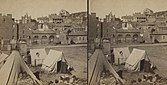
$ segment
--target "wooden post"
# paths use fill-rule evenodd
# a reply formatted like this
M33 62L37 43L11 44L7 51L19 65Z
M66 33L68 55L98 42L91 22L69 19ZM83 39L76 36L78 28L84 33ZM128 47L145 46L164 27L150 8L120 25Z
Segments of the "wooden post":
M17 41L19 38L19 24L17 22Z
M36 58L35 60L35 69L36 67Z

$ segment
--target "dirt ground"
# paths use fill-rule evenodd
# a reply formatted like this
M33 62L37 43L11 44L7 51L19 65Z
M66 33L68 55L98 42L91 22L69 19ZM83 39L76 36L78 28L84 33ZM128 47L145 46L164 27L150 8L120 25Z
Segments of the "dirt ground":
M58 51L62 51L63 52L66 59L69 64L73 67L75 71L72 71L72 75L75 75L76 76L78 81L78 85L86 85L87 81L87 67L86 69L87 65L87 48L85 47L53 47L51 48L52 47L46 48L45 49L48 54L50 49L54 49ZM69 76L68 74L63 74L51 73L41 72L40 74L40 78L44 85L48 85L48 82L52 81L53 82L56 80L54 79L58 79L59 81L59 77L64 75L68 75ZM35 72L35 68L33 67L29 68L33 71L31 72ZM36 69L40 69L40 65L39 67L36 67ZM24 82L23 84L25 84ZM20 85L22 85L21 83Z
M46 52L48 53L50 49L54 49L60 51L62 51L63 52L66 59L69 64L71 64L72 68L73 66L75 71L72 72L72 75L74 75L81 80L83 80L83 82L82 82L78 85L81 85L81 83L86 83L87 77L87 68L86 70L87 64L87 60L86 62L87 56L87 51L86 47L57 47L53 48L46 48ZM41 74L41 80L46 81L52 80L53 81L58 78L59 78L60 75L65 75L63 74Z
M146 47L130 47L130 50L132 50L132 48L136 48L145 50L147 53L149 57L153 64L154 63L155 64L158 69L158 70L155 71L156 73L165 78L167 78L167 67L166 69L167 61L167 46L146 46L148 47L144 46Z
M63 51L66 58L69 63L74 67L75 71L74 73L73 71L73 75L76 75L81 81L79 85L84 85L86 84L87 72L87 68L86 70L87 64L87 48L85 47L56 47L52 48L46 48L46 52L48 53L50 49L54 49L56 50ZM166 69L167 61L167 46L138 46L136 47L129 47L130 52L131 52L133 48L136 48L146 50L147 54L149 57L152 63L154 63L158 69L159 70L155 70L155 73L159 74L163 79L160 85L167 85L167 67ZM136 80L136 82L138 78L142 78L143 73L144 74L148 74L148 73L130 72L125 72L124 70L123 75L124 79L128 82L126 85L130 85L129 82L132 80ZM65 75L63 74L53 74L41 73L40 75L41 79L44 83L44 85L47 85L47 82L52 81L53 81L58 78L59 78L60 75ZM109 76L102 78L101 84L104 85L114 85L115 81L113 77L114 76Z
M151 62L155 64L157 68L157 70L153 71L157 74L161 77L162 77L158 85L167 85L167 67L166 69L167 61L167 46L140 46L140 47L138 46L136 47L129 47L130 52L134 49L132 48L136 48L145 50L151 61ZM130 83L132 82L130 81L135 80L137 81L139 77L140 78L142 79L143 77L143 75L154 75L150 73L138 72L132 72L124 71L123 74L123 76L126 82L126 85L134 85ZM114 81L112 77L114 76L110 76L108 77L101 78L103 79L101 80L103 84L104 85L116 85L114 84L108 84L114 82L115 82L115 79ZM143 84L146 85L151 85L147 83L148 84ZM138 84L136 85L140 85L142 84Z

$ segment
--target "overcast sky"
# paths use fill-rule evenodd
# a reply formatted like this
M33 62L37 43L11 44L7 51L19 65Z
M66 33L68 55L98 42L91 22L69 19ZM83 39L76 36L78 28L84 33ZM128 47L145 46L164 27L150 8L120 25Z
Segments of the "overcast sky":
M47 15L52 13L56 13L58 14L61 9L64 9L71 13L75 12L86 11L87 7L86 0L0 0L0 13L5 14L13 14L13 17L17 19L18 19L22 18L20 17L26 14L27 13L33 17L31 18L36 18L42 16L47 16Z
M109 14L112 10L112 13L116 15L118 17L120 17L124 15L131 15L135 12L142 12L145 8L149 8L154 11L154 12L167 10L167 0L91 0L90 3L90 8L91 12L95 12L98 14L96 15L102 18L107 14Z

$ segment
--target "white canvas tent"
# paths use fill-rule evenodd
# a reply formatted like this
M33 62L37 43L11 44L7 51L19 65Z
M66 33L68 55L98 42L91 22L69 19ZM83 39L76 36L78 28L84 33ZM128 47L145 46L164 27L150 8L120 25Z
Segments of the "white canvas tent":
M0 63L1 63L9 56L7 54L3 53L1 54L0 55Z
M101 74L104 69L109 70L110 72L116 80L120 82L120 84L125 84L125 81L121 79L114 69L105 57L101 49L96 49L95 51L88 61L88 85L98 85L100 84L100 80Z
M148 55L147 55L145 50L142 50L134 48L132 52L128 58L125 64L125 68L126 68L133 71L139 71L143 70L148 71L150 70L151 63L149 58Z
M7 59L8 55L4 53L1 53L0 56L0 69L3 65L5 60Z
M62 70L66 70L67 68L67 62L64 56L63 52L54 50L50 50L48 54L44 60L42 64L42 69L46 70L44 71L53 72L57 72L59 68L59 72L62 72ZM58 67L58 62L60 62L59 66Z
M30 53L31 57L32 66L35 66L35 64L38 65L42 65L43 60L44 60L47 55L46 51L44 50L46 49L30 49ZM39 56L35 55L38 53L39 53ZM35 63L35 61L36 61L36 62Z
M17 85L19 74L21 72L26 72L32 79L36 84L41 85L42 85L42 84L31 71L27 65L26 64L21 57L20 53L17 51L12 51L11 55L10 55L5 63L0 70L0 84L3 85Z
M113 48L114 51L115 63L116 64L118 65L119 64L125 63L127 59L130 55L130 52L128 47L121 47L117 48Z

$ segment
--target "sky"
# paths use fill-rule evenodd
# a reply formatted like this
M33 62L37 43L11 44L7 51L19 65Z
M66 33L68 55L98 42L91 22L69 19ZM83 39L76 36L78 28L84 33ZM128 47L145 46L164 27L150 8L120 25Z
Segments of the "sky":
M29 16L30 14L32 18L35 18L43 16L48 16L50 14L54 13L58 14L61 9L64 9L71 13L85 11L87 10L87 1L85 0L0 0L0 13L2 13L2 15L11 14L13 15L13 18L18 19L22 18L20 17L26 14L27 12Z
M106 17L104 16L108 14L111 12L117 17L119 17L127 15L131 15L135 12L144 12L142 11L146 8L148 8L154 11L155 12L159 11L163 11L167 10L167 0L90 0L90 12L94 12L97 13L97 16L102 18Z

